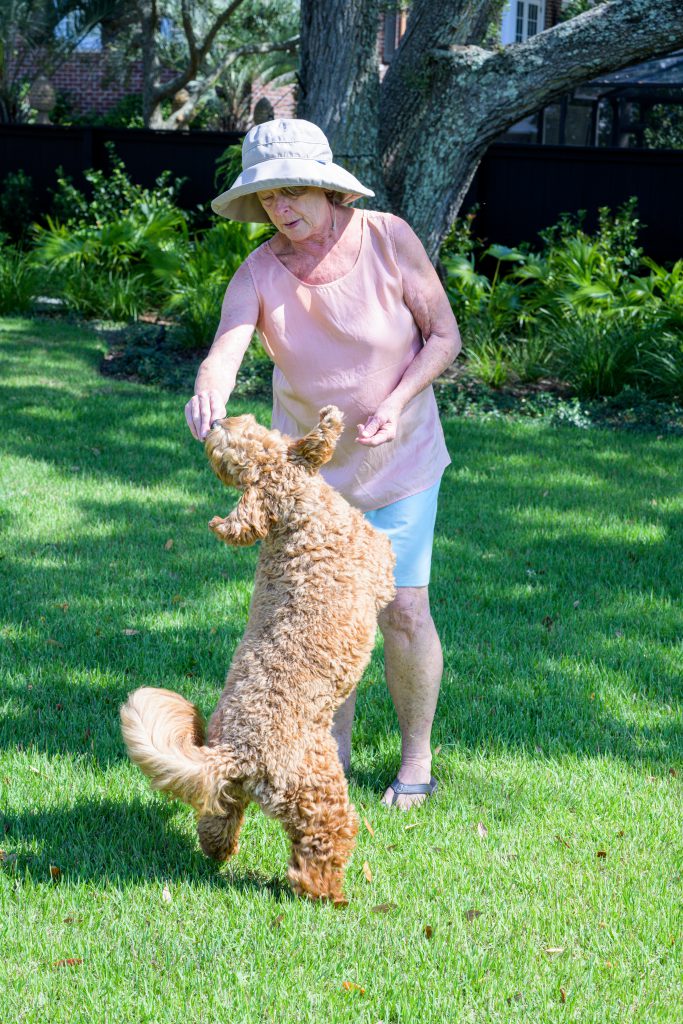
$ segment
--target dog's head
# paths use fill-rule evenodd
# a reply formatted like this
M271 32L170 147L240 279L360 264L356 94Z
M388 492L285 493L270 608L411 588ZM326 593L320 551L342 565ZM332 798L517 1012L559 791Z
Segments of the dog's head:
M318 425L302 438L293 439L275 430L269 430L261 425L249 414L215 421L205 441L205 449L213 470L225 484L244 491L251 487L289 489L287 483L301 478L301 471L309 475L314 473L331 458L343 427L343 415L334 405L320 409Z

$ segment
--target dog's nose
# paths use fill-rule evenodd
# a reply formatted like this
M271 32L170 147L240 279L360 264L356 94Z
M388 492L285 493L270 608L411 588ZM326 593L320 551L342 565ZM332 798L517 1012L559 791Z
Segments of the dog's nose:
M221 420L219 419L215 419L217 420L212 421L210 427L211 425L211 429L213 429L217 426L221 424Z

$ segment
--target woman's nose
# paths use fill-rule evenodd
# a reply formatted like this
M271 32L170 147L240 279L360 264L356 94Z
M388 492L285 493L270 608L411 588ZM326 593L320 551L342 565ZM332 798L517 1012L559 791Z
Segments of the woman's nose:
M274 198L273 207L275 213L280 216L285 213L289 212L289 200L283 196Z

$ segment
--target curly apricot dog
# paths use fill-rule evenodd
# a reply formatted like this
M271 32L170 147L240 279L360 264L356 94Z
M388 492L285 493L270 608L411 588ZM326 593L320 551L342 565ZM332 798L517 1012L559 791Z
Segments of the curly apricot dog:
M224 519L215 517L208 526L228 545L247 545L262 540L247 628L233 658L221 698L209 722L206 740L201 715L184 697L164 689L143 688L133 692L121 710L122 731L131 759L150 777L153 787L167 791L197 809L200 845L206 854L221 861L234 855L245 808L252 799L270 816L281 822L293 843L288 878L296 894L337 901L343 897L343 871L355 842L358 825L331 730L333 714L360 679L374 646L378 612L395 596L391 544L316 473L330 459L342 428L342 415L333 405L321 410L319 425L298 441L260 426L251 415L227 418L213 425L205 446L212 467L222 481L243 491L237 507Z

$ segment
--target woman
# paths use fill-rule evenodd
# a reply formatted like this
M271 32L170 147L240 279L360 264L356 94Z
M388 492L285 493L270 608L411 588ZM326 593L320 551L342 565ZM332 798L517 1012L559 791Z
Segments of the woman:
M429 610L428 586L437 495L441 475L449 462L431 385L461 350L458 328L445 293L419 239L405 222L393 215L350 209L349 202L375 194L334 161L324 133L312 123L297 119L282 119L255 126L243 143L243 171L231 188L211 203L217 214L240 221L272 221L278 233L249 256L228 284L216 337L198 372L194 395L184 410L192 435L202 441L214 420L224 417L240 364L255 329L273 362L273 426L295 437L308 432L322 406L333 402L345 412L345 431L323 475L378 528L387 531L397 555L397 597L381 616L387 681L402 732L402 761L397 777L384 794L383 803L407 809L433 793L430 738L443 667L441 647ZM334 733L343 765L349 767L355 692L335 715Z

